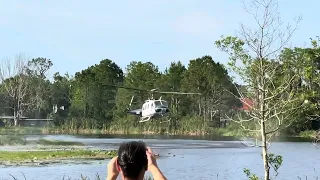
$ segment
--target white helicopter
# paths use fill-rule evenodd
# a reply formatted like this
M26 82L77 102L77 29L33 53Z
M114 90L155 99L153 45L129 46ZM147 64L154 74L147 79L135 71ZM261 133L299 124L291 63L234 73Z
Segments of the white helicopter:
M169 113L169 110L167 101L163 100L160 98L158 99L151 99L145 100L145 101L142 106L142 108L138 109L130 110L130 108L129 107L127 112L130 114L135 115L136 115L140 117L140 121L138 122L145 122L151 120L149 119L154 119L159 117L163 117ZM130 107L134 97L134 95L131 100L131 102L129 106Z
M149 91L152 93L151 95L151 98L147 100L142 104L142 108L138 109L131 110L130 108L133 100L134 98L134 96L132 96L127 113L134 115L140 116L140 121L138 122L146 122L152 119L154 119L166 116L170 112L169 108L168 103L167 101L161 99L161 96L159 99L155 99L154 100L153 95L154 92L162 94L178 94L193 95L191 94L201 95L201 93L196 93L176 92L163 92L156 90L158 89L153 89Z
M127 109L127 113L134 115L141 117L140 118L139 122L146 122L150 120L155 119L166 116L170 112L169 107L167 101L161 99L161 97L158 99L154 99L153 96L154 93L165 94L174 94L195 95L202 95L201 93L197 93L177 92L164 92L160 91L157 89L147 90L121 86L111 85L107 85L113 87L139 91L146 91L150 93L151 93L151 98L150 98L143 103L139 109L131 109L131 105L133 101L134 97L133 95Z

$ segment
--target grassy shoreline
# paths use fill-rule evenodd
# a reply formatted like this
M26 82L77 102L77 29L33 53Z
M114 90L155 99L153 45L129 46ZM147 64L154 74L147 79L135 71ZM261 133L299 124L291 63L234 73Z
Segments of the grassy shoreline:
M63 135L156 135L178 136L195 137L202 137L207 136L218 137L235 138L244 137L248 135L246 133L238 129L234 130L226 128L215 129L211 129L207 131L203 132L199 130L197 131L175 131L174 133L170 132L166 132L144 131L138 130L133 128L132 130L120 130L98 129L86 129L82 128L76 129L72 129L52 127L47 127L43 128L39 127L0 127L0 135L11 135L9 134L18 135L58 135L56 134ZM303 139L307 141L310 140L312 141L316 131L312 131L308 130L310 131L305 131L295 135L280 135L276 136L276 139L282 139L299 138ZM1 146L1 140L0 143Z
M25 145L29 145L46 146L85 146L85 144L80 142L65 141L46 139L30 140L26 140L24 136L17 134L19 135L0 135L0 147L2 146L6 146Z
M42 150L20 151L0 151L0 165L5 166L41 166L53 164L69 163L74 163L78 162L82 160L86 162L89 160L103 160L110 159L116 156L117 152L116 150L106 151L94 150L78 149L73 150L46 150L40 151Z
M87 177L81 174L78 178L80 178L82 180L101 180L106 178L104 177L102 177L98 174L94 175L97 176L93 179L90 179ZM145 176L143 180L154 180L152 176ZM72 180L72 178L70 177L62 176L62 180ZM13 179L14 180L18 180L17 178L11 175L10 175ZM24 176L24 180L28 180L27 179L23 173L21 174Z
M229 136L233 136L237 135L240 131L232 131L228 129L212 129L209 131L203 131L199 130L193 131L186 131L164 132L160 132L149 130L141 130L133 128L128 130L104 129L87 129L85 128L73 129L54 127L43 127L45 128L37 127L0 127L0 134L4 135L11 134L22 134L26 135L27 134L32 135L32 134L36 135L45 134L43 135L50 134L91 134L95 135L112 134L118 135L127 134L133 134L156 135L182 135L195 136L212 135Z
M100 160L109 159L117 155L117 151L113 150L105 151L93 149L80 142L60 141L56 140L44 139L27 139L21 135L14 135L0 135L0 140L1 144L0 149L0 165L5 166L28 166L47 165L55 163L62 163L68 161L70 163L75 162L81 160Z
M42 160L47 160L68 159L75 159L73 158L80 159L109 159L117 155L117 151L115 150L109 151L91 150L79 149L77 150L58 150L54 151L48 150L40 151L42 150L24 151L0 151L0 161L21 162L29 161Z

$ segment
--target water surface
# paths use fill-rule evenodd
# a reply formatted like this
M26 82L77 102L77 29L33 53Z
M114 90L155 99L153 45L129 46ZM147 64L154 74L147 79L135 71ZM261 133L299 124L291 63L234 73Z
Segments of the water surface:
M82 142L89 146L104 149L116 149L121 142L133 140L142 140L154 149L155 153L159 153L162 157L157 161L160 167L168 179L182 180L187 179L193 179L246 180L248 179L243 172L243 168L247 168L258 175L262 175L263 169L261 158L261 148L249 148L242 145L239 141L211 140L202 140L174 139L159 137L156 139L145 137L137 136L133 138L128 137L120 138L121 136L95 137L79 136L51 135L44 138L71 141L77 141ZM309 180L315 180L317 176L320 177L320 149L315 148L310 142L273 142L270 149L274 153L282 155L284 160L283 165L279 171L278 179L285 180L291 180L295 179L299 176L304 179L307 175ZM80 179L81 173L93 180L98 173L104 180L106 176L106 169L108 161L94 161L81 164L54 165L47 167L9 167L0 169L0 180L12 179L10 173L20 179L24 179L22 173L29 179L36 180L54 180L61 179L65 175L74 179ZM36 139L40 136L28 136L29 139Z

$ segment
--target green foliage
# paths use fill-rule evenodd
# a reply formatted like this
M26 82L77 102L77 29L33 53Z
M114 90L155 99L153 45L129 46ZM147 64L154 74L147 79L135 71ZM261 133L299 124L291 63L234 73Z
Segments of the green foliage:
M87 69L80 72L76 73L75 78L71 85L71 108L70 112L72 117L81 118L92 118L97 120L97 126L101 128L105 124L112 121L113 115L114 104L116 92L112 89L107 87L106 85L112 85L122 83L123 79L123 73L120 67L110 60L106 59L101 61L99 65L92 66Z
M171 62L170 67L166 69L159 83L159 85L163 91L170 91L179 92L183 91L182 86L182 82L184 75L187 71L187 68L179 61L177 62ZM184 116L188 114L189 108L188 106L183 106L183 104L190 103L191 100L185 96L181 95L173 94L175 95L163 95L162 97L167 100L170 101L170 105L171 113L175 116Z
M105 178L101 178L99 174L96 174L96 175L95 179L90 179L87 177L81 174L80 177L80 179L78 180L100 180ZM62 180L71 180L74 178L64 176L63 175ZM150 176L146 176L148 177L144 177L144 180L152 180L154 179ZM12 176L10 176L14 179L12 180L18 180L16 177ZM28 180L27 179L24 175L24 180Z
M204 56L190 61L188 65L188 69L184 72L183 77L181 81L181 90L190 92L198 92L202 93L202 96L194 96L186 97L186 99L183 103L189 104L186 114L192 115L193 117L198 116L203 118L203 123L204 128L208 126L212 127L221 127L220 120L221 115L228 114L235 107L239 106L239 102L230 92L237 94L235 87L232 81L223 65L214 61L211 56Z
M245 78L246 74L250 74L252 62L254 61L254 58L250 56L249 51L245 49L245 42L239 38L238 37L226 36L228 37L221 36L221 40L219 40L215 41L215 45L221 50L228 53L230 55L229 57L230 61L228 63L229 67L241 77L245 84L246 83L250 83L250 80Z
M254 174L252 174L250 170L246 168L245 167L244 172L249 179L252 180L260 180L259 177Z
M292 49L287 48L283 50L280 58L283 59L284 65L287 70L286 74L296 74L294 82L295 81L298 89L297 92L299 97L306 102L302 109L296 112L294 118L296 119L292 125L292 128L288 129L288 133L298 133L310 129L316 129L320 127L312 127L311 120L315 120L319 117L320 103L320 70L320 56L319 37L318 40L311 39L311 48L304 48L296 47Z
M135 88L150 90L155 88L159 88L157 83L161 80L161 75L159 71L157 66L156 66L150 62L145 63L133 61L127 66L124 81L122 84L124 87ZM126 115L126 111L129 105L132 96L134 96L134 101L131 107L133 109L142 107L142 105L146 99L150 98L150 94L140 91L136 91L124 89L114 89L117 90L116 101L115 116L119 118L124 118Z
M51 89L49 95L51 98L51 104L53 107L57 107L56 112L49 113L54 119L55 124L58 125L62 125L67 118L69 113L70 105L71 107L70 97L70 93L71 79L68 74L65 74L65 76L61 76L59 73L55 73L53 77L54 81L51 85Z
M60 150L54 151L50 150L46 151L43 150L39 151L2 151L0 155L0 160L2 161L19 162L24 162L28 161L57 159L68 158L99 158L108 159L116 156L118 152L114 150L110 151L90 150L79 149L75 149L77 150Z
M26 68L26 74L29 80L30 87L28 97L30 99L28 102L33 105L28 106L29 112L25 114L27 115L25 116L31 116L35 118L47 118L47 112L53 108L50 105L50 96L49 98L47 97L50 92L50 83L47 79L47 74L46 74L52 66L52 60L40 57L28 61Z
M237 118L232 120L238 123L245 131L250 132L256 137L261 138L262 159L264 166L264 180L270 180L270 165L276 172L282 162L282 158L268 153L267 145L273 135L277 135L283 130L289 127L296 122L295 118L301 108L306 108L305 104L306 97L301 95L302 85L300 69L300 64L307 65L311 58L300 58L293 63L296 67L292 66L291 53L285 52L281 52L295 30L292 30L288 28L283 31L281 30L281 24L274 19L280 18L277 11L277 2L271 0L269 1L251 1L250 8L245 7L247 12L254 17L258 29L251 29L241 25L240 37L223 37L214 43L219 49L229 54L229 64L231 69L240 76L245 83L246 87L244 92L240 92L238 98L243 99L248 98L253 101L249 105L250 109L245 114L239 113ZM308 77L315 72L308 65L305 71L305 77ZM247 170L245 172L250 179L259 179L254 175ZM280 44L276 41L280 38ZM282 53L279 57L278 52ZM259 12L263 12L260 16ZM278 37L278 33L282 35Z
M277 172L280 167L281 166L283 161L282 156L273 154L271 153L269 153L268 156L268 161L271 166L272 168L273 166L273 169Z
M22 145L26 144L26 139L24 137L17 135L0 135L0 145Z
M276 174L275 177L279 176L278 175L278 170L281 166L283 161L283 159L281 155L277 155L270 153L268 154L268 158L267 160L270 166L271 167L272 167ZM252 180L260 180L260 179L257 175L252 173L249 169L245 168L244 167L244 172L249 179Z
M271 107L279 104L283 104L276 110L287 109L293 109L293 107L300 107L300 111L286 111L287 115L283 115L287 120L283 122L281 132L289 134L297 134L302 131L320 128L320 127L313 127L310 120L314 120L319 117L320 99L320 93L319 89L320 83L319 75L320 71L320 49L318 45L319 40L311 40L311 48L302 48L296 47L292 49L286 48L282 51L278 59L274 60L260 59L255 59L251 57L249 51L244 48L248 45L242 40L237 37L233 37L229 36L217 41L216 42L217 47L223 51L227 52L230 56L230 68L240 76L248 88L241 91L243 96L256 100L256 105L259 105L257 93L259 88L260 88L258 83L263 82L257 77L262 73L261 69L265 69L264 74L270 78L265 84L265 88L267 88L269 93L266 93L266 96ZM289 103L279 103L279 99L291 99ZM267 129L274 129L273 125L271 124L267 125ZM248 123L244 123L246 127ZM290 128L286 127L290 124ZM279 94L276 96L272 95Z
M37 144L44 145L50 145L65 146L67 145L72 146L70 145L77 146L85 146L85 144L80 142L71 142L67 141L51 140L41 139L37 141Z

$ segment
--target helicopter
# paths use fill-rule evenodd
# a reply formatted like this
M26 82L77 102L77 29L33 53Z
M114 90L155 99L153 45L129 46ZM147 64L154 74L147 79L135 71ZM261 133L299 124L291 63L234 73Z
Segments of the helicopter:
M161 97L158 99L152 99L144 100L146 101L142 104L142 108L138 109L135 109L131 110L131 104L133 100L134 96L132 96L131 101L129 105L129 108L127 108L127 113L131 114L132 115L136 115L140 117L140 121L138 122L144 122L161 117L163 117L167 115L170 112L167 101L161 99Z
M197 93L179 92L171 92L159 91L159 89L154 89L148 90L135 88L119 86L115 86L113 87L128 89L130 90L147 91L151 93L151 97L148 99L144 101L144 102L139 109L131 109L132 101L133 103L134 96L132 96L131 100L127 109L127 113L132 115L139 116L140 118L139 122L141 123L167 116L168 115L170 111L169 106L167 101L162 99L162 96L158 99L154 99L154 93L165 94L173 94L194 95L202 95L201 93ZM169 120L166 121L170 121L170 118Z
M176 92L164 92L160 91L157 89L153 89L149 91L152 93L151 98L150 98L143 103L141 108L132 110L130 109L134 96L132 96L129 106L127 113L134 115L140 116L140 121L138 122L145 122L150 121L150 120L159 118L164 117L168 115L170 111L167 101L162 99L162 97L161 97L158 99L154 99L153 97L153 93L168 94L183 94L187 95L187 94L191 95L192 94L201 95L201 93L196 93ZM169 120L166 121L170 121L170 118Z

